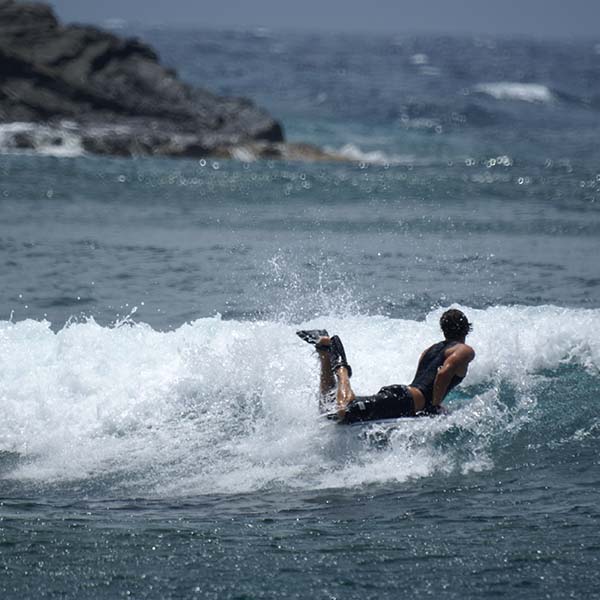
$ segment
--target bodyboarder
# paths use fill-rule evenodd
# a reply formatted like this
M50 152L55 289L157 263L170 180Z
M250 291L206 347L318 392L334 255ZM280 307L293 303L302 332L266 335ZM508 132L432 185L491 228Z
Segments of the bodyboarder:
M472 327L464 313L457 309L449 309L440 317L440 325L445 339L428 348L421 354L413 381L408 385L390 385L382 387L376 394L368 396L355 396L350 383L352 369L348 363L343 345L339 337L335 335L330 337L326 330L297 331L297 335L307 342L314 345L320 359L320 409L322 413L328 412L331 401L335 398L335 411L333 415L342 423L439 414L445 412L442 403L448 392L465 378L470 362L476 357L473 348L464 342Z

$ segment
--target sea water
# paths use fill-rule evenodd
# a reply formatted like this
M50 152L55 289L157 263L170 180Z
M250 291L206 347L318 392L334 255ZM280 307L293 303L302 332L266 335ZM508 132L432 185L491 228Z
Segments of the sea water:
M98 158L81 154L75 139L57 152L40 132L38 153L19 154L6 147L0 158L0 589L3 597L138 598L374 598L423 597L594 598L600 584L599 508L600 375L599 158L600 56L594 42L396 36L384 37L233 32L138 30L186 80L229 94L250 95L283 120L289 139L325 145L353 160L343 163ZM463 309L475 326L469 340L477 353L466 380L448 398L449 416L404 421L395 427L341 427L320 417L317 408L318 365L311 348L294 335L299 328L325 328L342 336L354 371L353 386L362 395L412 378L420 352L439 338L438 318L449 305Z

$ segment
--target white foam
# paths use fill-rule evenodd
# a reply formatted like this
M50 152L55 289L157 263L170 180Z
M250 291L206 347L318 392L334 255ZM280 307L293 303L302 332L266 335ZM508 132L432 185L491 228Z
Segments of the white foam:
M481 83L475 86L474 91L489 95L499 100L515 100L533 103L551 103L557 99L548 87L540 84L532 83L504 82L495 82L491 83Z
M93 321L71 324L55 333L46 321L0 322L0 451L16 452L26 460L9 475L19 480L62 481L109 477L146 494L165 495L244 492L277 486L292 488L323 488L406 480L449 472L468 472L491 468L495 459L491 446L501 437L510 445L510 438L536 413L535 372L574 363L596 373L600 370L600 311L543 307L497 307L484 310L464 309L476 327L469 339L478 354L464 383L468 399L456 399L453 413L445 418L408 420L390 434L388 446L376 449L359 429L334 425L318 416L315 390L318 374L314 351L293 334L298 327L326 327L342 336L355 371L353 385L358 394L374 393L382 384L410 382L421 350L439 338L437 309L422 322L371 316L329 317L295 325L278 322L223 321L218 317L198 320L170 332L159 332L142 323L103 328ZM517 391L518 405L507 408L500 400L498 390L504 381ZM447 443L447 436L456 435L470 443ZM481 384L480 394L467 391Z
M417 54L413 54L410 58L410 62L414 65L420 66L429 64L429 58L427 54L421 53L415 53Z
M242 162L253 162L257 160L257 154L250 147L244 146L237 146L232 149L232 156L233 158Z
M388 154L380 150L366 151L361 150L356 144L349 143L338 149L326 148L327 152L344 158L353 161L361 163L381 165L414 165L420 161L413 155L404 155Z
M84 153L81 142L81 138L71 124L66 123L65 127L54 127L32 123L19 122L0 124L0 153L9 153L22 152L61 157L72 157L79 156ZM27 138L27 143L24 145L19 138Z

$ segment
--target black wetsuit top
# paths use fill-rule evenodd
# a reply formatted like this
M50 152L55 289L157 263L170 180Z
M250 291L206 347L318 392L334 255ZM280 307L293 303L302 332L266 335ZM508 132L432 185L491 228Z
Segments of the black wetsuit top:
M414 378L410 386L418 389L422 392L426 402L425 407L426 410L432 408L434 382L439 368L445 361L445 350L458 343L457 341L445 340L430 347L425 353L420 361ZM446 394L460 383L465 378L455 375L452 379L447 389Z

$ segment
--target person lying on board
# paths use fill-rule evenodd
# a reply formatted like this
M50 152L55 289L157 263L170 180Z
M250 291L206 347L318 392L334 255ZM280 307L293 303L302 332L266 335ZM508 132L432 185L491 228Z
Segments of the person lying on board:
M473 348L464 342L472 327L464 313L457 309L449 309L440 317L440 325L445 339L426 349L420 357L414 379L409 385L391 385L383 387L373 396L355 396L350 384L352 369L348 363L341 339L336 335L330 337L326 330L298 330L297 335L305 341L314 345L320 360L320 411L326 414L335 396L335 412L331 415L342 423L439 414L445 412L442 403L448 392L458 385L466 376L469 364L476 357Z

